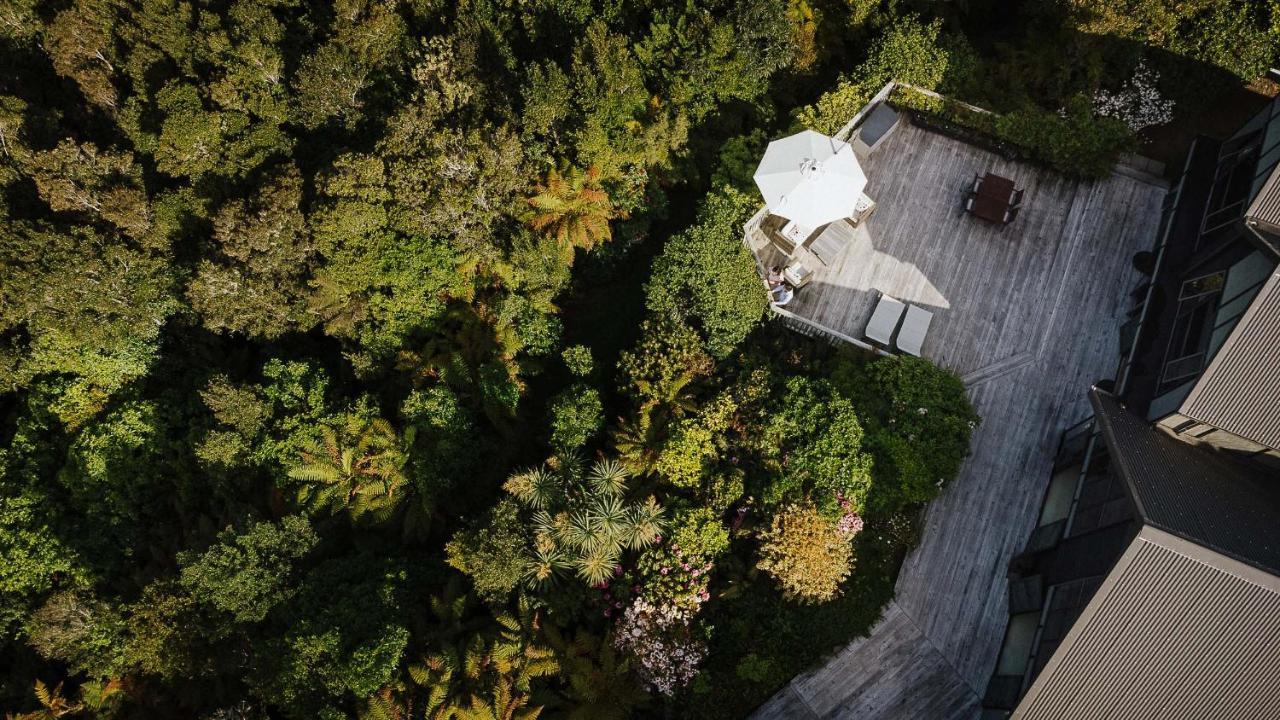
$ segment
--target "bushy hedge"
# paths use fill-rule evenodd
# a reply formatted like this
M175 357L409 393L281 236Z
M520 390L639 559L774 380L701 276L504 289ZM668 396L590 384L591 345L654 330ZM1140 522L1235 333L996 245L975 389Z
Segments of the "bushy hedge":
M1077 96L1069 99L1060 113L1053 113L1030 105L1003 115L978 112L954 101L933 97L910 87L897 87L889 99L892 104L924 114L928 121L939 123L947 130L976 133L978 144L994 144L995 149L1043 164L1069 177L1087 179L1100 179L1108 176L1120 154L1136 148L1136 140L1127 126L1119 119L1095 115L1087 98Z
M949 55L938 43L942 23L935 21L926 25L917 18L908 17L897 19L887 33L873 44L866 61L857 67L851 75L842 76L836 88L822 95L817 102L798 111L796 117L803 126L828 134L835 133L846 123L888 82L895 80L930 89L936 88L942 81L948 67Z
M844 392L852 396L867 427L867 445L875 459L874 478L867 501L868 509L879 513L892 513L930 500L956 475L969 451L971 435L980 420L967 398L963 384L958 377L926 360L907 356L877 358L863 366L853 363L838 366L832 381Z
M686 231L673 236L655 261L651 278L646 287L648 310L658 316L693 323L701 328L707 350L719 359L727 356L763 318L767 298L753 258L742 242L743 226L759 206L759 198L730 187L720 187L710 193L701 206L697 223Z
M549 423L551 430L551 442L554 447L567 449L583 447L600 431L604 424L603 407L599 392L595 388L580 382L568 387L551 400L549 411Z

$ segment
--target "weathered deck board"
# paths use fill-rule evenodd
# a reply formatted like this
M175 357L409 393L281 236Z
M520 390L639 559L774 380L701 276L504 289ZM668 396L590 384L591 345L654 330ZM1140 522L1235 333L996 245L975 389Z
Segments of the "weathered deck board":
M898 578L896 599L868 638L857 640L818 669L800 677L756 713L756 718L975 718L1007 624L1005 566L1032 529L1061 432L1087 414L1086 388L1114 372L1118 359L1118 328L1127 309L1127 293L1139 280L1129 264L1132 253L1152 247L1164 189L1120 174L1098 183L1078 183L915 127L900 127L865 164L876 213L856 230L843 223L826 230L849 235L850 247L798 294L788 310L854 337L861 337L878 289L936 313L922 354L966 378L970 395L983 420L961 474L927 510L921 546L907 559ZM989 170L1013 179L1026 191L1020 217L1004 229L962 214L959 199L974 173Z

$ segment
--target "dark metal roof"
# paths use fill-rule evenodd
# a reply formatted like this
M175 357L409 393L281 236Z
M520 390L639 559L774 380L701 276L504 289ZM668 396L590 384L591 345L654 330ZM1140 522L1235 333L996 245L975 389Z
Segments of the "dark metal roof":
M1280 272L1273 272L1182 405L1180 412L1186 416L1227 431L1273 449L1280 448Z
M1280 711L1280 579L1148 526L1134 538L1012 715L1016 720L1130 720L1190 718L1274 719Z
M1280 574L1280 477L1260 467L1234 460L1208 447L1190 445L1148 425L1142 418L1126 410L1113 395L1094 390L1090 397L1113 464L1127 484L1143 522L1182 537L1210 549L1275 574Z

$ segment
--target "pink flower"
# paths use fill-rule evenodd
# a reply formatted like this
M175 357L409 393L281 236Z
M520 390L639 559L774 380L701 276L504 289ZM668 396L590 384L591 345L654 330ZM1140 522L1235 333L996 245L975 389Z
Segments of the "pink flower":
M603 616L607 618L612 616L611 615L611 610L610 608L606 608L603 612Z
M697 577L701 574L701 570L696 568L692 570L692 576L696 578Z
M615 566L614 571L614 575L616 576L620 576L623 574L623 570L621 566L619 565L620 566Z
M664 576L668 574L669 570L667 567L662 567L660 570L661 575L665 575Z
M687 563L682 563L681 568L686 571L690 570L690 565Z

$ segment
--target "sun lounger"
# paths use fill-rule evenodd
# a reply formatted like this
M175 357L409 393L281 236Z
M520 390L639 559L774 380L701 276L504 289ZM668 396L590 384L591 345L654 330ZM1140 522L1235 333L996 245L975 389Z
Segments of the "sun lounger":
M882 293L865 330L865 337L887 348L891 343L893 334L906 308L904 304L888 295Z
M899 350L918 357L933 316L931 312L914 305L908 305L907 309L897 336L896 343Z

